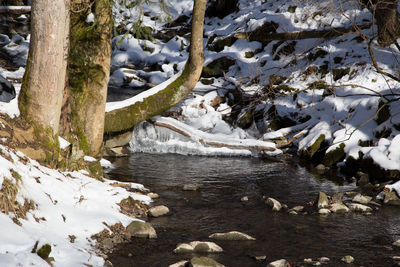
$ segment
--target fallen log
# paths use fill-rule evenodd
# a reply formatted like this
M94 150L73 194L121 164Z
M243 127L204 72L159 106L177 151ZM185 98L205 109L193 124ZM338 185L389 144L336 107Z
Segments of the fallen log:
M248 32L236 33L233 37L240 39L247 39L251 41L267 42L275 40L298 40L316 38L330 38L340 36L350 32L355 32L359 30L370 28L372 24L368 24L364 25L355 26L347 27L338 27L325 30L298 31L296 32L271 33L263 35L257 34L253 34L253 32Z
M31 7L29 6L0 6L0 14L27 14L31 12Z

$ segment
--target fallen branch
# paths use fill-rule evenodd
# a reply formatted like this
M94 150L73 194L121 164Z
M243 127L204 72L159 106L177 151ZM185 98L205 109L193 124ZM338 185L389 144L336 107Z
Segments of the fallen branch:
M171 118L158 118L153 124L160 127L164 127L169 129L182 135L192 140L194 140L204 145L216 147L224 147L234 149L251 149L261 151L275 151L276 149L272 144L268 146L268 142L256 140L248 139L241 139L227 138L223 141L218 140L212 137L212 135L199 130L193 129L191 127Z
M31 7L29 6L0 6L0 14L27 14L31 12Z
M288 140L284 142L280 143L279 143L275 146L279 149L286 147L292 144L293 142L302 137L309 132L307 131L309 130L304 130L294 136Z
M317 30L305 31L291 32L275 33L271 33L263 35L256 34L252 34L253 32L236 33L233 37L240 39L247 39L253 41L266 42L276 40L298 40L316 38L330 38L340 36L350 32L355 32L361 29L366 29L371 27L371 23L366 25L362 25L355 27L353 26L345 28L346 27L339 27L326 30Z

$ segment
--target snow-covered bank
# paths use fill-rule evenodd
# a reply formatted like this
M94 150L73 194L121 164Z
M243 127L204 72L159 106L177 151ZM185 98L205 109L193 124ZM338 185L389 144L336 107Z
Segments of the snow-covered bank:
M107 228L104 224L111 225L121 222L125 226L130 223L133 219L121 213L120 208L117 204L129 196L146 203L150 203L150 198L144 195L129 192L125 189L109 185L114 181L102 182L87 176L85 172L62 172L42 166L35 161L28 159L21 153L13 151L4 146L0 146L0 171L3 175L0 180L2 197L0 202L3 210L5 206L5 185L10 186L10 183L18 185L18 191L15 204L23 205L30 202L25 218L13 214L13 210L9 210L9 214L0 213L0 225L3 230L0 236L0 266L48 266L48 264L32 251L38 241L37 250L45 244L51 245L50 257L54 257L53 266L83 266L87 265L100 266L104 265L104 259L96 255L93 247L94 243L91 236ZM131 185L136 188L139 185Z

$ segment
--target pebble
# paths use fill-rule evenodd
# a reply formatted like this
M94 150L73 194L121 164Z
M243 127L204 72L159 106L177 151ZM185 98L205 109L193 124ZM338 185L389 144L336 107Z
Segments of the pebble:
M149 209L149 215L153 217L159 217L165 215L169 213L169 208L163 205L159 205L161 206L156 206Z
M344 256L341 260L346 263L349 264L354 262L354 258L352 256L348 255L346 256Z
M242 202L246 202L249 201L249 198L246 196L242 197L241 200Z

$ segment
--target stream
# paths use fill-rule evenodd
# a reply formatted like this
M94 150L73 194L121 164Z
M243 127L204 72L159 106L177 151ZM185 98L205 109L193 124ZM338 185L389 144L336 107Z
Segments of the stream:
M384 206L369 216L355 213L321 216L317 214L305 215L291 215L284 211L274 212L262 200L263 196L273 197L290 207L305 204L316 199L318 192L322 191L330 195L336 192L342 193L357 189L355 184L332 174L325 176L315 176L299 165L296 160L290 158L274 162L256 158L203 157L166 154L161 155L137 153L125 158L114 159L116 168L109 173L110 178L125 181L140 183L160 195L159 199L155 200L154 205L167 205L171 211L169 216L148 219L157 231L158 239L146 239L134 238L130 243L121 245L108 257L114 266L167 266L181 260L202 255L188 254L174 254L173 251L178 243L186 243L197 240L202 241L210 241L207 236L216 232L240 231L255 237L257 241L214 241L224 249L223 253L205 255L227 266L266 266L268 262L284 258L296 266L305 265L303 259L308 258L317 259L321 257L329 257L331 261L323 266L347 266L340 259L348 254L355 258L354 264L349 266L393 266L392 256L400 254L390 243L400 238L400 216L398 207ZM204 186L198 191L182 191L183 184L198 183ZM266 260L261 262L254 260L253 255L266 255ZM240 201L245 195L250 200L246 202Z

